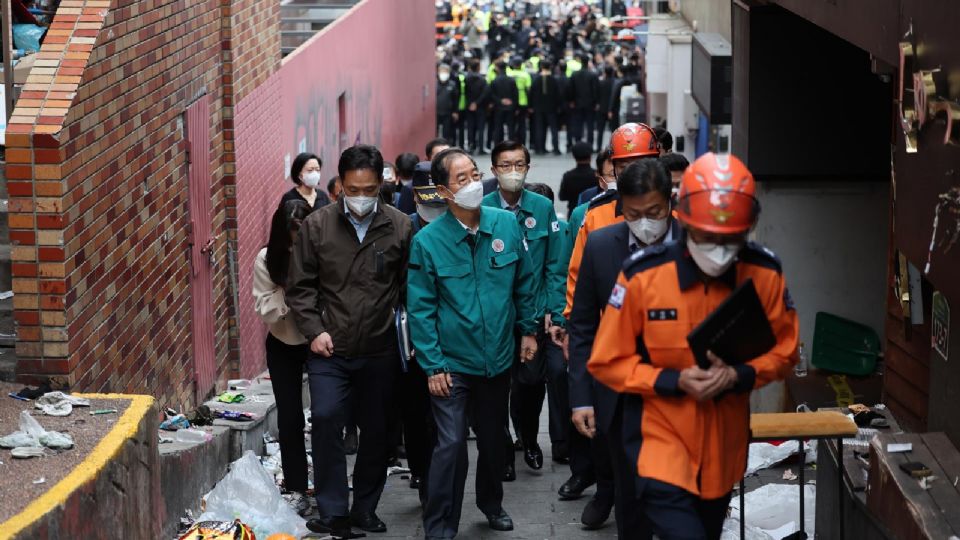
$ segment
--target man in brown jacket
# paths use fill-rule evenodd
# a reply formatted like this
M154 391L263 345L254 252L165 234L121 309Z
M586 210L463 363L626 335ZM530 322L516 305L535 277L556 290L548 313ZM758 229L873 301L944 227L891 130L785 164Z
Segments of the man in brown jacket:
M338 167L343 192L339 202L313 212L304 222L292 251L286 299L301 333L310 341L308 367L311 397L314 484L320 518L308 521L308 529L338 535L349 531L351 524L369 532L384 532L387 526L374 514L385 483L388 455L387 419L395 380L400 368L393 309L403 303L411 235L410 218L394 208L378 202L382 182L383 158L374 146L358 145L343 151ZM356 403L355 417L360 431L360 444L353 475L353 504L350 512L345 453L342 438L345 415L351 403Z

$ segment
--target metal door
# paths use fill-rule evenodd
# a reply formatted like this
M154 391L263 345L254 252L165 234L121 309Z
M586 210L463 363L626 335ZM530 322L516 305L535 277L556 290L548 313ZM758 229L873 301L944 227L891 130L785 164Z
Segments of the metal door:
M195 375L195 389L198 402L203 399L214 385L216 377L216 361L214 349L214 323L212 297L212 257L214 240L212 235L210 158L210 129L209 96L204 94L186 109L186 142L188 159L189 199L189 229L192 335Z

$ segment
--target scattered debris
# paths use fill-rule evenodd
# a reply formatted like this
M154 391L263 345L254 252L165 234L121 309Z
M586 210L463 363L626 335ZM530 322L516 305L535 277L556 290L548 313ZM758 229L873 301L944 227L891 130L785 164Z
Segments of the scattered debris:
M100 410L96 410L92 411L89 413L91 416L111 414L115 414L119 412L117 409L102 409Z
M784 480L791 481L797 480L798 476L790 469L786 469L782 477Z
M766 469L796 455L798 451L798 441L788 441L778 445L766 443L753 443L749 445L748 464L744 476L750 476L761 470ZM817 458L817 446L816 441L811 441L805 444L805 463L815 463Z
M748 534L747 539L781 539L799 530L797 522L797 509L799 505L798 487L794 484L767 484L745 495L745 524L748 531L754 527L754 534ZM803 489L803 494L806 511L804 521L804 530L811 538L815 538L816 485L807 483ZM734 497L731 501L729 517L725 523L723 540L731 540L739 538L739 522L735 518L739 518L739 497Z
M11 291L6 291L0 292L0 300L5 300L14 297L14 293L11 289Z
M888 443L887 448L887 453L903 453L912 451L912 443Z
M212 425L215 417L210 408L205 405L201 405L196 409L185 416L193 426L208 426Z
M12 457L19 459L28 459L34 457L41 457L45 456L45 451L39 447L20 447L12 449L11 453Z
M237 392L229 392L229 391L221 394L217 397L217 401L225 403L239 403L243 402L246 398L243 393Z
M158 434L158 443L161 444L167 444L175 442L175 439L170 437L165 437L161 435Z
M191 424L183 414L175 414L175 416L169 417L160 424L159 428L168 431L176 431L180 429L190 428Z
M232 411L215 411L214 415L216 418L224 420L246 422L251 421L255 419L255 415L246 412Z
M184 540L198 538L234 538L238 539L243 538L255 538L255 534L252 528L238 519L231 521L203 521L193 524L179 539Z
M72 413L73 407L89 407L90 403L88 399L71 396L60 391L55 391L44 394L36 400L34 407L49 416L68 416Z
M245 522L251 527L258 538L265 538L274 533L285 533L300 537L308 533L304 521L287 503L282 497L273 477L268 473L254 454L248 451L238 460L231 464L230 471L205 498L205 512L198 518L198 522L213 520L229 520L236 516L243 516Z
M189 428L177 430L175 438L177 442L186 443L202 443L212 439L212 435L200 430Z
M227 385L229 390L237 391L249 389L253 383L247 379L231 379L233 380L228 380Z
M8 396L14 399L22 401L28 401L26 402L32 401L28 398L26 398L12 392L11 392L7 394L9 395Z
M42 476L37 479L32 481L33 484L37 485L45 483L46 481L45 477L42 477Z
M922 478L918 481L919 485L922 489L927 490L931 489L932 485L931 484L938 478L932 475L928 476Z

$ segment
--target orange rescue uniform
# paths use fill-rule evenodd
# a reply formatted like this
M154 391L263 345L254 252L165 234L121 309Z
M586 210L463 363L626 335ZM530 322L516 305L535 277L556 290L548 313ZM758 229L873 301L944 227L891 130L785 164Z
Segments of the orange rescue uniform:
M786 376L796 361L798 338L798 319L783 278L779 261L768 249L749 243L742 249L735 264L725 274L705 285L683 241L644 248L626 261L603 314L588 368L595 378L617 392L642 395L642 408L639 417L639 453L634 449L639 477L655 479L681 488L705 500L726 496L742 477L746 467L749 431L749 391ZM685 336L721 304L734 287L752 277L778 343L766 354L735 368L739 377L734 389L713 399L698 402L678 389L679 372L696 364Z
M618 192L614 190L609 190L591 200L589 208L585 215L582 225L576 233L575 242L569 263L566 290L566 304L563 315L568 319L572 308L574 293L577 279L587 238L590 233L603 227L624 221Z

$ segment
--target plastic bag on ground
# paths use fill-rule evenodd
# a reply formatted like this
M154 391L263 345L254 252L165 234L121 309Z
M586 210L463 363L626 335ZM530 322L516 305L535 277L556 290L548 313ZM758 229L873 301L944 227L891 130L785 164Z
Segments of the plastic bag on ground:
M796 455L798 451L798 441L788 441L778 446L767 443L753 443L749 445L748 464L744 476L749 476L760 470L768 468L789 458ZM816 441L809 441L805 447L805 463L811 463L816 461L817 451Z
M39 51L41 46L40 42L47 29L44 27L28 23L16 24L12 24L12 30L15 48L35 51Z
M258 538L264 538L275 533L285 533L300 537L309 533L302 518L284 501L272 477L252 452L248 451L241 458L231 464L230 471L214 488L206 497L205 511L196 521L231 521L239 519L252 528Z
M75 396L58 391L52 391L54 392L49 392L37 399L37 403L55 403L63 401L70 403L73 407L90 407L90 402L88 399Z
M40 436L47 432L29 413L30 412L23 410L20 415L20 424L19 422L20 431L24 432L39 439Z
M799 508L799 487L795 484L767 484L745 495L745 517L746 525L760 530L775 539L783 538L798 530ZM810 539L815 537L816 485L807 483L804 487L805 515L805 525L804 530ZM735 495L731 500L730 511L731 518L739 518L739 497ZM739 523L736 523L736 531L739 536ZM728 518L725 528L731 520Z
M68 449L73 447L74 443L71 437L66 434L54 431L50 431L40 436L39 441L43 446L53 449Z
M45 454L43 447L18 447L11 450L11 455L15 458L22 459L26 459L34 457L43 457Z
M740 525L739 514L728 518L724 522L720 540L741 540L740 533ZM777 540L765 532L749 525L744 528L745 535L742 540Z
M0 438L0 448L5 448L10 449L20 447L40 447L39 439L21 431L17 431Z

